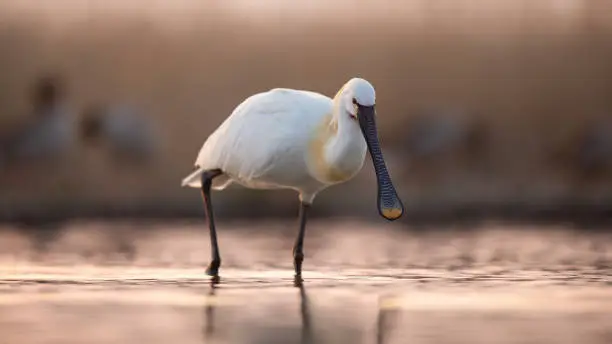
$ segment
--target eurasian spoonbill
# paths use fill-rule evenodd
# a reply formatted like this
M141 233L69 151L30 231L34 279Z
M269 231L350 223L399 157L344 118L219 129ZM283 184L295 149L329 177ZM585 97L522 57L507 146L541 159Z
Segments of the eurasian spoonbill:
M211 200L211 189L222 190L233 182L249 188L260 189L273 189L286 188L296 190L299 194L300 205L299 218L299 231L293 251L296 278L301 278L302 264L304 258L303 245L307 215L316 195L327 187L347 181L356 175L363 165L367 148L372 158L378 185L378 210L380 215L389 220L397 220L404 210L387 170L378 140L375 119L375 89L369 82L360 78L352 78L340 89L333 99L312 91L278 88L250 96L235 108L231 114L205 141L195 161L195 171L182 180L182 185L201 189L210 232L212 259L206 271L210 276L217 276L221 262Z

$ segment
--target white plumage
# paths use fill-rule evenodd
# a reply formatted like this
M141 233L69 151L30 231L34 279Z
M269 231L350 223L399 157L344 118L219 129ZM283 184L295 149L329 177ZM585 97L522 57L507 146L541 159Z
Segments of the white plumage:
M211 234L212 260L207 272L216 277L221 261L217 240L210 192L211 188L219 190L234 182L249 188L266 189L288 188L296 190L300 196L300 229L294 248L294 262L296 277L301 276L301 268L304 257L303 246L307 212L317 194L329 186L349 180L362 168L367 149L372 157L378 183L378 209L380 214L388 220L395 220L403 214L403 208L389 177L378 141L375 122L375 92L371 83L359 78L353 78L342 87L333 99L316 92L278 88L251 96L238 105L229 117L210 135L201 148L195 163L195 171L183 179L182 186L201 188Z
M375 98L373 87L364 79L352 79L341 90L334 100L316 92L279 88L254 95L244 100L206 141L200 151L195 163L197 170L183 180L182 186L201 187L200 175L204 170L219 169L225 173L213 181L213 188L219 190L234 182L247 187L268 189L281 188L291 188L300 192L302 200L310 203L319 191L333 184L347 180L355 175L363 165L367 146L358 123L348 115L341 116L339 111L346 107L342 101L348 101L349 109L353 108L351 95L362 98L365 104L374 105ZM318 146L319 140L327 140Z

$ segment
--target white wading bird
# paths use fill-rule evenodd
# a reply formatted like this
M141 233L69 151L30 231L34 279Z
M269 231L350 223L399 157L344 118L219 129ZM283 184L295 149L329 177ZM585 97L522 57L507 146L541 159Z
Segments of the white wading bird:
M342 87L333 99L318 93L308 91L278 88L251 96L237 106L230 116L210 135L199 152L195 164L195 171L182 180L182 185L201 189L210 231L212 260L206 272L212 276L217 276L221 261L217 241L210 190L222 190L233 182L249 188L260 189L272 189L287 188L299 192L300 205L299 218L299 231L293 251L296 278L301 278L301 268L304 257L303 244L307 214L316 195L329 186L349 180L359 172L363 165L367 147L372 158L378 183L378 209L381 216L389 220L397 220L403 214L403 205L394 188L386 167L378 140L375 119L375 90L368 81L354 77Z

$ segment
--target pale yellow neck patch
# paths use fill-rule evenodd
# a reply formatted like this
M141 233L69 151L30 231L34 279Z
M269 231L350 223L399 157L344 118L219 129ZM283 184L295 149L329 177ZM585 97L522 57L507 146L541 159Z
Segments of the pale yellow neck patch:
M331 112L324 117L324 118L316 129L309 146L309 163L315 174L315 177L321 181L327 183L337 183L350 179L351 175L336 168L327 161L326 156L326 146L330 140L334 138L338 132L338 123Z
M332 112L326 115L316 129L309 145L309 163L316 178L322 182L332 184L346 181L352 177L353 173L339 169L327 160L326 155L327 144L338 135L338 123L339 119L335 116L334 111L338 111L338 106L342 95L346 87L346 84L341 87L333 98L334 106Z

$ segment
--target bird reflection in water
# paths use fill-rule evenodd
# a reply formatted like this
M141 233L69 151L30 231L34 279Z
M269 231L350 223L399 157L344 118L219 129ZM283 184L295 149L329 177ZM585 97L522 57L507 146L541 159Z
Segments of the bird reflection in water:
M299 289L300 301L301 327L301 344L308 344L313 343L312 331L311 326L311 318L310 313L309 302L302 278L297 275L294 281L294 286Z
M392 321L393 321L398 311L396 309L388 307L388 302L389 301L385 302L384 298L380 297L379 300L377 319L376 332L376 343L379 344L389 343L389 329L393 327Z
M216 338L216 331L215 318L217 290L219 287L220 281L218 277L211 279L206 304L204 310L205 319L203 331L204 343L213 343ZM310 344L315 343L312 332L311 323L311 318L309 302L306 290L302 280L297 277L294 281L294 287L298 288L299 292L300 312L301 325L300 342L302 344Z
M215 328L214 323L214 319L215 305L213 301L215 297L216 288L219 283L219 278L214 278L210 280L210 288L206 300L207 298L205 309L205 322L204 335L205 343L209 343L214 337L214 330Z

